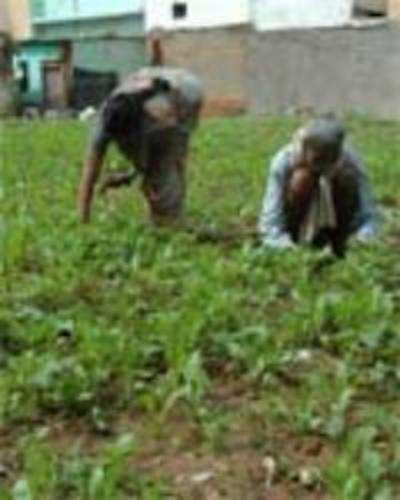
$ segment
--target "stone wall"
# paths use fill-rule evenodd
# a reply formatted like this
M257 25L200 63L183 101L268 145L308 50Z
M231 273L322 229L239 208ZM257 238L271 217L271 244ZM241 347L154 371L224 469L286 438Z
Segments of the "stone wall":
M248 49L248 92L251 97L250 111L259 112L279 113L290 110L307 108L320 112L333 111L369 114L382 118L400 119L400 94L399 90L400 74L400 30L387 24L382 26L359 29L308 30L258 34L251 34Z
M161 41L164 58L164 64L168 65L185 67L201 77L204 83L207 99L205 113L210 114L230 114L240 112L247 109L249 105L247 93L247 79L246 62L248 38L248 27L243 26L235 28L220 28L204 30L171 32L165 34Z
M389 16L391 19L400 21L400 0L388 0L389 8L388 7L389 15Z
M164 34L162 41L165 63L189 68L203 79L207 97L206 114L236 113L245 109L255 113L281 113L305 108L318 112L335 111L341 113L354 112L374 115L381 118L400 119L400 29L396 23L384 23L377 26L346 28L257 32L246 26L235 28L183 31Z

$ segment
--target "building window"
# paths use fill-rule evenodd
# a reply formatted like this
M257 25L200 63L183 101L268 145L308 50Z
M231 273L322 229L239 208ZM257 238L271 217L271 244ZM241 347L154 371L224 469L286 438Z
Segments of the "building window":
M174 19L183 19L187 17L187 3L185 2L175 2L173 5L172 10L172 14Z

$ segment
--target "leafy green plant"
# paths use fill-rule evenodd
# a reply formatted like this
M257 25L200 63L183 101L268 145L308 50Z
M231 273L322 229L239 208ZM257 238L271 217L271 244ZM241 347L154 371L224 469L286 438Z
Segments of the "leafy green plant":
M270 157L290 137L299 120L276 117L242 118L205 120L194 139L188 175L187 229L156 229L148 223L147 210L137 186L95 199L92 224L80 226L75 210L75 194L88 132L85 124L72 121L48 122L8 122L1 125L0 201L0 420L7 442L0 441L0 475L5 474L3 498L132 498L159 499L169 495L172 465L202 460L216 451L228 470L235 467L235 434L254 435L243 445L244 466L252 470L239 476L246 486L262 476L253 462L263 463L262 450L276 439L281 463L296 464L304 459L291 443L318 437L329 451L321 457L322 486L334 499L398 498L400 494L398 427L400 286L399 242L400 158L399 125L348 116L347 124L364 157L379 201L385 204L386 223L380 239L371 246L352 245L345 261L329 261L324 254L299 248L292 252L276 252L262 248L249 233L256 227ZM130 458L138 448L114 437L140 425L143 432L142 447L165 460L152 467L150 475L138 473ZM38 427L60 423L71 430L64 447L36 435ZM191 452L187 461L183 444L175 453L165 434L160 448L154 447L154 434L168 424ZM173 485L189 498L195 497L189 471L178 472L185 478ZM90 431L95 451L83 449L78 440ZM291 493L290 473L276 479ZM108 161L112 167L122 159L112 150ZM22 448L15 446L14 432L25 441ZM226 473L221 482L233 482L234 474ZM256 429L244 423L247 419L257 422ZM260 498L265 493L259 478Z

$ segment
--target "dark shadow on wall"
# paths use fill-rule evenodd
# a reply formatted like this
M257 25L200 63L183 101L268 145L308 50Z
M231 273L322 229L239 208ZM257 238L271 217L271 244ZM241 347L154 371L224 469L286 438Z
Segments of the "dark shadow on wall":
M72 105L74 109L81 110L89 106L98 107L106 97L118 84L118 75L114 72L99 72L76 67L73 71L73 80Z

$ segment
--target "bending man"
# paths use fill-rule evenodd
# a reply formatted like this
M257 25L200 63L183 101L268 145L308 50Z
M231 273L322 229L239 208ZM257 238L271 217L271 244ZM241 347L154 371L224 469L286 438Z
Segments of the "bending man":
M78 197L78 206L81 218L85 222L90 221L91 207L95 185L98 180L108 146L112 142L116 143L120 151L133 165L136 170L143 177L142 188L149 205L154 222L171 221L180 216L183 208L185 193L185 172L190 137L198 122L202 101L202 90L199 81L191 74L183 70L161 67L149 67L141 70L127 78L110 96L105 102L100 111L98 124L90 144L80 183ZM135 176L131 173L111 176L104 187L116 186L129 183Z
M368 241L373 238L376 232L377 215L368 180L363 166L360 160L345 141L345 129L334 119L319 119L298 130L291 143L279 151L272 161L259 224L259 230L266 245L283 248L292 246L297 243L305 243L319 248L329 244L336 255L343 256L345 252L347 239L354 234L359 240Z

